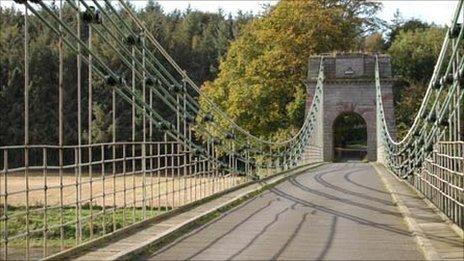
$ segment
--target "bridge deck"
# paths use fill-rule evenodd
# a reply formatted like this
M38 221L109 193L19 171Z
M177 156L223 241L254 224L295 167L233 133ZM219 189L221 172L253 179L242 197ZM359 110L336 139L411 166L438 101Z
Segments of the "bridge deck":
M385 259L418 260L424 257L402 216L375 170L369 164L355 163L341 163L328 165L292 178L267 192L227 213L218 219L194 231L148 257L148 259L163 260L196 259L200 260L251 259ZM436 238L437 242L450 245L447 239ZM435 219L430 222L436 222L436 217L422 217L422 219ZM460 241L450 243L458 247Z

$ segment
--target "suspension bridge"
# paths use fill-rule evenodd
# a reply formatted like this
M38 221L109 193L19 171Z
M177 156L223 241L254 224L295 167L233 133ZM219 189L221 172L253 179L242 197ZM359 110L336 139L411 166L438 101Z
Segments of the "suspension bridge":
M403 139L397 141L393 116L392 81L389 56L377 54L323 54L309 58L307 109L302 127L291 139L275 142L256 137L239 126L194 83L159 43L125 1L65 1L73 16L63 17L63 0L55 7L40 0L16 0L23 6L24 62L23 143L15 145L0 145L1 254L3 259L124 259L137 258L167 260L280 259L450 259L463 260L464 195L463 66L463 0L458 2L421 106L409 130ZM35 119L30 116L30 87L34 76L29 67L30 33L32 15L56 37L58 54L57 105L58 119L56 144L42 144L31 141L30 128ZM365 152L370 163L356 162L330 163L335 157L332 127L338 116L344 113L356 113L367 125L367 148ZM96 142L94 96L105 97L106 104L100 108L109 118L109 142ZM76 110L72 119L65 117L70 84L75 86ZM116 53L118 57L107 57L104 50L93 45L97 39ZM64 49L73 51L74 65L64 64ZM64 82L71 65L76 68L75 83ZM118 122L118 113L129 113L129 122ZM63 138L71 130L77 141L71 144ZM118 132L122 125L130 127L130 134Z

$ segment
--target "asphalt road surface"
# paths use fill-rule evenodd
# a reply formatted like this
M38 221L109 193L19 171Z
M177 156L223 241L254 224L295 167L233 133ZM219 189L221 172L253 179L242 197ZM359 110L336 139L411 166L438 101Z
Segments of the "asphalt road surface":
M381 180L370 165L365 163L340 163L326 165L291 178L257 197L250 200L226 213L219 218L191 232L146 258L152 260L265 260L273 259L290 260L313 260L317 259L340 260L419 260L424 258L404 222L403 218L393 203Z

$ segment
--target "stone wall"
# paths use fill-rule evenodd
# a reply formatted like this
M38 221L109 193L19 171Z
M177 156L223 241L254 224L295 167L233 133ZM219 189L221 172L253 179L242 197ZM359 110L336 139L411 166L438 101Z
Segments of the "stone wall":
M324 59L324 72L326 77L324 82L323 105L324 114L323 117L323 153L325 161L333 161L333 125L335 120L340 114L347 113L357 113L365 120L367 129L367 156L369 161L376 161L377 157L376 102L375 77L374 73L375 69L375 56L370 54L355 53L351 54L343 54L323 55ZM390 130L394 133L395 125L394 116L391 69L390 60L388 56L383 55L379 57L379 65L384 106L386 117ZM309 60L308 82L307 87L308 95L306 109L310 106L314 93L321 56L312 56Z

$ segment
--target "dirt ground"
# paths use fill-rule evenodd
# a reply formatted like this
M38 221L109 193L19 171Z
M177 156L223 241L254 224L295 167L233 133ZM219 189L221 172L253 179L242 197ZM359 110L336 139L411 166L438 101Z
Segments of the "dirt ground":
M174 174L174 178L171 174L163 176L156 173L138 174L129 174L122 176L107 174L103 180L102 175L95 176L91 179L85 174L80 180L73 175L67 174L60 178L57 173L48 173L46 179L42 175L35 173L29 176L28 181L29 193L25 193L26 183L25 175L8 175L7 179L3 176L0 180L0 204L5 205L5 186L7 194L6 204L10 206L24 206L28 196L30 206L56 206L60 205L73 207L77 205L78 197L81 205L91 204L101 206L116 207L133 206L140 207L144 205L153 207L162 206L178 206L204 197L239 184L247 180L241 177L224 177L209 175L202 175L193 178Z

